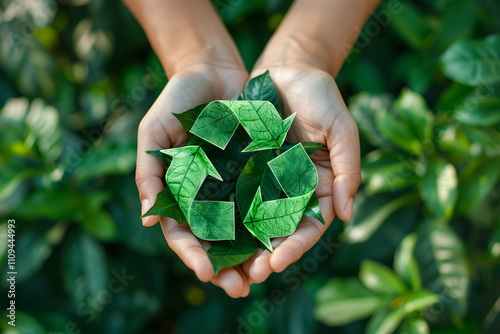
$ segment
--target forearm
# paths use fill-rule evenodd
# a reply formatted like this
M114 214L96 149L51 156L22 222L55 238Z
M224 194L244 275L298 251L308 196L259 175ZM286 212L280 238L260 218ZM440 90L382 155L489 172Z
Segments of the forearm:
M365 22L381 0L296 0L277 31L269 43L258 62L257 67L264 66L270 67L281 66L298 62L306 63L325 70L335 77L342 65Z
M123 0L126 5L142 26L151 44L169 77L187 67L200 62L211 65L222 64L226 67L244 67L236 47L209 0Z

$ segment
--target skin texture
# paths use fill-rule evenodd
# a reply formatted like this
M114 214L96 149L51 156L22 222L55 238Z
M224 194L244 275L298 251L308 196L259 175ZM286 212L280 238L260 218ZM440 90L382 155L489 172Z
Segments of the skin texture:
M195 237L187 224L180 225L172 219L154 216L143 218L143 225L152 227L159 219L168 245L201 280L223 288L229 296L236 298L248 295L251 284L262 282L273 272L280 272L297 260L318 241L336 215L345 222L352 218L352 202L361 180L358 129L349 113L335 83L334 79L365 21L379 0L296 0L279 28L264 50L251 74L251 78L269 70L283 104L283 116L298 113L287 138L291 141L313 141L325 144L327 149L318 151L311 157L318 171L319 179L316 191L320 200L321 211L327 224L323 225L314 219L305 216L292 236L273 239L274 253L260 250L250 259L239 266L222 270L216 278L206 252L210 244ZM164 165L158 160L144 151L182 146L188 139L180 124L172 115L216 99L237 99L249 77L233 42L208 0L147 0L123 0L143 27L169 78L168 84L141 122L138 132L138 149L136 177L143 213L151 207L163 185Z

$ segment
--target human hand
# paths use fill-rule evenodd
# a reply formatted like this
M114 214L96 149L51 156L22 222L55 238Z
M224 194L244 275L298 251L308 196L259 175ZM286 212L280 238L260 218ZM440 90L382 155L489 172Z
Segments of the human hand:
M326 145L327 149L321 150L312 155L311 159L316 167L319 178L316 192L319 198L320 206L326 225L310 217L304 216L296 231L291 236L273 239L273 246L276 247L273 253L261 249L241 266L251 283L261 283L273 272L280 272L297 260L316 243L329 226L335 215L345 221L351 220L353 199L361 180L360 167L360 150L357 126L350 115L331 75L310 64L304 63L294 63L286 66L268 67L261 65L253 71L252 77L262 74L267 68L281 98L284 118L295 112L296 116L288 135L288 140L294 142L313 141Z
M140 196L143 214L152 206L155 201L157 193L163 189L162 179L165 174L163 163L145 152L147 150L164 149L183 146L188 138L179 121L171 114L183 112L197 105L219 99L235 99L243 90L249 74L241 67L227 64L223 67L202 64L193 66L174 75L156 101L140 123L138 134L138 150L136 176L136 181ZM249 284L240 266L224 269L215 279L213 269L205 251L211 246L207 241L201 240L194 236L187 224L180 225L174 219L156 216L148 216L143 219L143 225L152 226L160 219L165 238L169 246L196 275L202 281L209 281L225 290L232 297L246 296L249 291Z

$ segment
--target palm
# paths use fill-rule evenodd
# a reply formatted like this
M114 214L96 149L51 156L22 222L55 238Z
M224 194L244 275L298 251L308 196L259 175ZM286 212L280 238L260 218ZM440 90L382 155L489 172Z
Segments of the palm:
M324 144L329 148L314 153L311 158L317 168L319 179L316 191L320 200L320 206L322 214L327 224L324 226L310 217L304 217L296 231L291 236L273 239L273 246L281 245L271 254L266 251L260 251L242 265L251 282L260 282L264 280L274 271L279 272L298 259L311 247L317 242L335 216L335 211L343 220L350 220L349 214L345 209L347 197L355 194L346 194L346 188L356 188L359 183L359 144L356 126L349 114L334 81L331 76L322 71L303 65L294 67L271 69L271 76L279 91L282 100L284 117L296 112L296 117L287 138L292 142L314 141ZM354 166L349 172L344 169L348 166Z
M162 179L164 175L164 166L159 160L145 153L146 150L162 149L184 145L188 137L179 123L171 113L180 113L197 105L219 99L235 99L242 90L249 75L244 70L236 69L218 69L207 66L198 67L173 77L155 102L142 121L139 129L137 173L136 177L139 190L143 203L145 199L156 198L156 194L163 188ZM225 289L227 293L235 297L247 293L249 285L240 267L230 268L220 273L216 279L213 278L214 274L211 264L205 252L210 246L207 242L200 240L193 235L187 224L180 225L173 219L163 217L153 216L145 218L143 224L147 226L153 225L160 219L165 238L170 247L183 261L190 268L194 270L200 280L209 281Z

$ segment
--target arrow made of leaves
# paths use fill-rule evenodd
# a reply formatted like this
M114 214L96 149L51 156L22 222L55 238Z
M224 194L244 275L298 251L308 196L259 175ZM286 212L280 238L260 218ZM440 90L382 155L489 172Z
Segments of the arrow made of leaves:
M240 123L241 123L253 141L242 152L248 152L266 149L277 149L282 145L289 129L296 114L294 114L284 120L282 120L278 112L272 103L265 101L248 101L242 100L236 101L226 100L212 101L204 107L190 131L190 132L220 148L224 149L233 135Z
M161 153L171 156L172 160L166 174L166 183L176 201L187 220L194 234L200 238L208 240L230 240L234 239L234 202L204 201L193 201L206 177L210 175L221 181L221 177L200 146L187 146L183 147L161 150Z
M298 225L304 213L313 194L318 181L317 171L302 145L299 143L267 163L269 167L275 176L288 198L267 201L263 201L262 196L261 187L259 187L254 197L247 214L243 222L247 229L267 247L271 252L273 248L269 239L273 237L286 236L294 232Z

